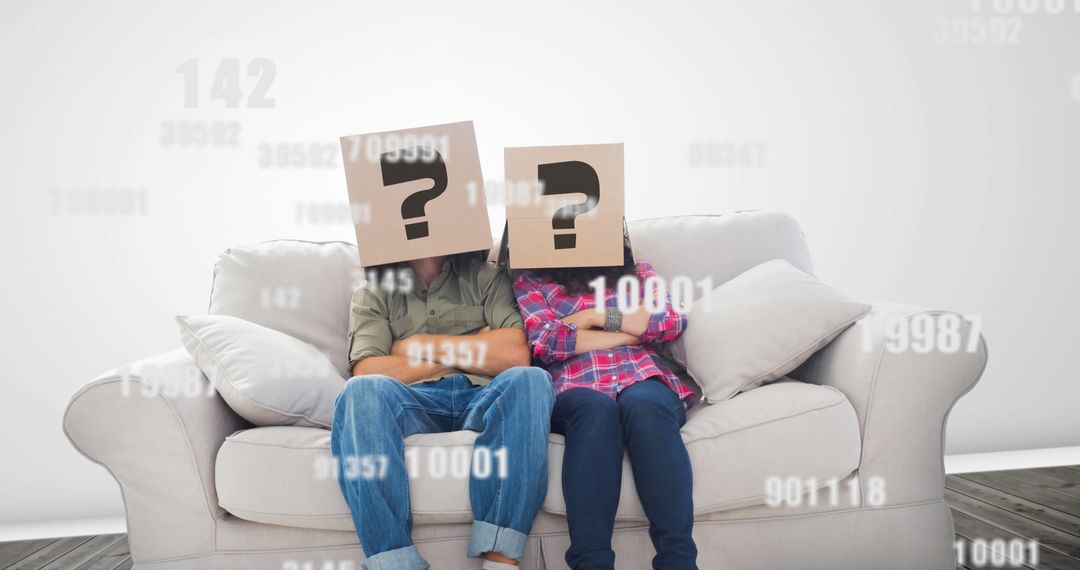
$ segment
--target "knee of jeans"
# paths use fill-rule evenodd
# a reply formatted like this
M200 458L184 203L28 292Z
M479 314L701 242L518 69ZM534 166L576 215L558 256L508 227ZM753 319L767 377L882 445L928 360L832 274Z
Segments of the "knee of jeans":
M513 393L515 398L527 403L531 407L546 407L549 412L554 403L554 395L550 373L540 368L532 366L519 366L508 369L504 374L506 385L501 388L504 393Z
M603 442L622 448L622 424L619 419L619 405L609 395L582 388L577 396L584 396L584 401L574 408L568 423L568 432L572 432L578 438L596 443Z
M654 421L663 418L670 417L677 420L682 409L677 397L673 394L661 393L652 390L624 391L618 399L617 404L623 423L628 427L632 427L635 423Z
M569 419L575 427L581 429L586 433L594 435L607 434L609 430L619 431L621 423L619 406L615 400L605 394L585 388L574 389L581 392L575 396L584 399L579 405L575 407L573 417Z
M353 376L346 383L338 399L339 404L345 401L355 403L371 403L378 402L384 398L386 394L392 393L402 386L398 380L384 375L374 374Z

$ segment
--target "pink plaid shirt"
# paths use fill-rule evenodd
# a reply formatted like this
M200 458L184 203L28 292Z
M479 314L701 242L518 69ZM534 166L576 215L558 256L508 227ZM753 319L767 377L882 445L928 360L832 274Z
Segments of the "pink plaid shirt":
M592 289L577 295L570 295L563 286L524 272L515 281L513 287L524 322L533 357L549 365L556 394L574 388L589 388L615 398L620 391L637 382L656 376L668 385L684 401L694 394L658 357L651 344L675 340L687 326L686 316L675 312L671 305L670 295L666 300L665 311L653 314L639 344L594 351L575 355L577 327L561 322L561 318L582 310L595 308L595 296ZM643 261L637 264L637 275L644 290L646 278L657 275L649 262ZM603 302L606 307L617 307L615 283L609 283Z

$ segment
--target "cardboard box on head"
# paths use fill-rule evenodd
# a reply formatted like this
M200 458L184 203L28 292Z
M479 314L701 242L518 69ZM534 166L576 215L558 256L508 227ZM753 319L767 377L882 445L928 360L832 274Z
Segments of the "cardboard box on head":
M610 144L509 148L504 149L507 195L506 208L510 268L518 269L569 267L614 266L623 264L624 168L622 143Z
M429 257L490 249L492 245L486 202L482 192L468 192L469 183L484 187L473 125L470 121L401 130L340 137L349 197L352 205L370 213L369 219L354 220L360 263L365 267Z

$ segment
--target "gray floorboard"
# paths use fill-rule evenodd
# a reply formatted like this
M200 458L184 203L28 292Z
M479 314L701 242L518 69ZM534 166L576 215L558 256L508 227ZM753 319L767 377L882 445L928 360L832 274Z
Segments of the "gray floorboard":
M8 567L13 570L38 570L50 563L66 555L91 539L91 536L60 538L18 560Z
M0 569L6 569L21 559L45 547L58 539L49 538L51 539L39 539L22 541L6 542L0 543Z
M126 535L122 534L97 535L73 551L43 567L39 570L65 570L74 568L92 559L96 556L117 543L123 541L126 547Z

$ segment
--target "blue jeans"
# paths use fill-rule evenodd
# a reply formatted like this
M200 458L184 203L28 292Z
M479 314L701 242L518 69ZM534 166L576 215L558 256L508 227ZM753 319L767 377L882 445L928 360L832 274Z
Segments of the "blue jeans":
M460 373L432 382L408 385L381 374L352 377L337 398L331 436L331 450L339 462L338 479L366 557L362 566L368 570L429 568L411 541L412 519L403 439L414 434L468 430L480 432L473 449L485 447L492 452L505 449L500 458L507 464L500 478L492 469L489 476L479 477L478 468L470 470L469 492L474 521L467 555L474 558L486 552L496 552L520 561L533 521L547 492L547 437L554 397L549 373L537 367L514 367L499 374L485 387L474 386Z
M565 556L567 564L575 570L614 568L615 556L611 544L620 491L624 446L628 454L636 487L649 522L649 534L657 554L653 560L653 569L696 569L697 550L692 537L693 522L692 475L688 453L680 435L680 428L685 422L685 409L675 393L660 380L650 379L638 382L622 390L616 399L586 388L573 388L557 395L551 422L552 432L565 435L565 450L562 471L562 484L566 505L571 544Z

